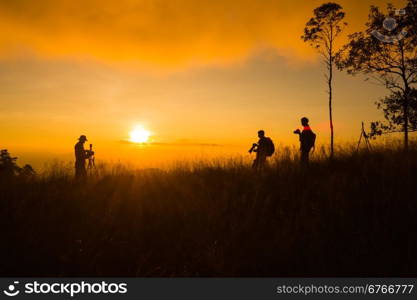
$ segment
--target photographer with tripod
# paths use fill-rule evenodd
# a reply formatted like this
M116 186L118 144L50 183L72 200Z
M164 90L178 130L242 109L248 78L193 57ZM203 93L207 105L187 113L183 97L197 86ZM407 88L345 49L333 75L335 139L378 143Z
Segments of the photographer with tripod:
M87 140L86 136L85 135L81 135L78 142L76 143L75 148L75 177L78 179L82 179L86 177L87 173L85 164L85 160L88 159L89 161L88 167L89 169L93 167L94 167L94 151L92 151L92 144L90 144L90 148L91 149L87 150L84 149L84 145Z

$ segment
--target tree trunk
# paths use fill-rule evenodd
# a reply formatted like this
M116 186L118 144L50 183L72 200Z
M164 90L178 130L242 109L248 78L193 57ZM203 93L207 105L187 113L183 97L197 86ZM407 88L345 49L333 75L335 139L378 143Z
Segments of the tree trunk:
M402 72L401 76L404 83L403 111L404 123L404 150L407 151L409 142L408 139L409 114L409 105L410 89L406 74L406 66L404 54L404 46L402 42L399 42L399 47L401 55L401 72Z
M332 106L332 88L333 68L333 59L332 54L330 54L329 63L329 72L328 83L329 103L329 112L330 132L330 158L333 158L334 154L334 129L333 125Z
M408 149L409 144L408 135L409 117L408 114L409 116L409 89L407 86L406 91L404 97L403 107L404 125L404 150L407 151Z

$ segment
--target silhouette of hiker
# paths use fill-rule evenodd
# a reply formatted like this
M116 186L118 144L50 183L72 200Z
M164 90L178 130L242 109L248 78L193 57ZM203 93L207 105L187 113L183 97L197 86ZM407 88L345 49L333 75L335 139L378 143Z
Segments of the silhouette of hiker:
M273 152L274 154L275 149L274 145L272 141L269 137L265 137L265 133L263 130L259 130L258 133L259 140L258 143L254 143L250 150L249 149L249 153L256 152L256 157L252 165L253 169L257 170L261 170L265 168L267 160L267 157L272 156Z
M85 178L87 175L85 163L85 160L89 158L92 154L88 151L84 149L84 144L87 140L87 139L85 135L81 135L78 142L76 143L75 148L75 159L76 157L75 165L75 175L77 179Z
M311 149L315 147L316 134L312 132L312 131L309 125L309 121L308 118L304 117L301 119L301 123L303 127L303 129L301 133L299 129L298 129L294 131L294 133L299 135L300 144L301 158L301 163L306 166L309 162L309 154L311 150Z

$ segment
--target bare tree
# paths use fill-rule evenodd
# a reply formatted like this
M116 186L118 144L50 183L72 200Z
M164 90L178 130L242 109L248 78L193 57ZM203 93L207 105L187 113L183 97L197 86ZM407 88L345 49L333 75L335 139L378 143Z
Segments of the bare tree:
M328 87L328 93L329 119L331 136L330 137L330 157L333 157L334 153L334 137L333 114L332 106L333 96L333 71L335 63L335 57L338 51L335 48L335 41L348 23L343 22L345 15L340 5L336 3L327 3L322 5L314 10L314 16L307 22L304 30L304 34L301 38L306 42L310 43L311 46L318 50L321 55L326 66L327 72L325 75Z

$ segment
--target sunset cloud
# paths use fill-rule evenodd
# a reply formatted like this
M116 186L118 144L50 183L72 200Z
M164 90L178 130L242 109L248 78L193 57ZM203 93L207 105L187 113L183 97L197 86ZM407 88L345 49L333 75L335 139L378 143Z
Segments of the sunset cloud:
M311 59L312 50L300 40L304 24L312 14L312 10L324 1L242 0L237 1L227 0L177 0L173 1L161 0L86 0L82 1L64 0L15 0L11 1L0 1L0 14L2 33L0 41L3 56L15 55L29 50L42 57L55 57L90 58L107 61L122 61L161 65L201 64L210 63L231 63L242 60L258 49L268 47L276 49L278 54L293 59ZM345 1L338 1L349 10L349 14L366 16L369 6L373 1ZM355 24L362 24L366 19L359 20L350 18Z

